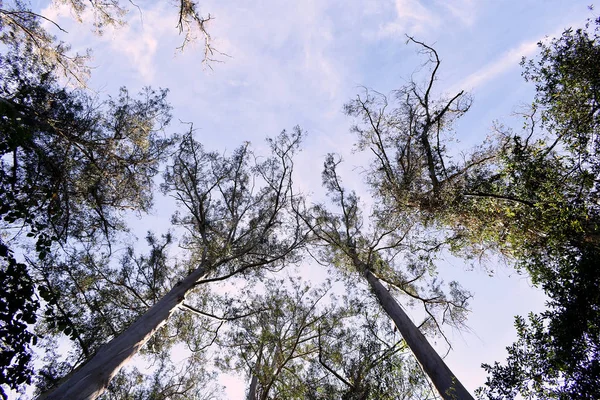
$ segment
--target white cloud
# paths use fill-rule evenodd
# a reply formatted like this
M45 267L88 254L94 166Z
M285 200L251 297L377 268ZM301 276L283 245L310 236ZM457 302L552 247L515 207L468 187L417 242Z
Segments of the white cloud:
M401 37L405 34L414 35L422 35L433 31L437 31L444 25L451 25L456 27L458 21L458 26L471 26L475 21L477 13L477 6L473 0L464 0L449 2L440 0L432 2L425 2L422 0L395 0L394 5L394 9L395 17L393 21L383 24L380 28L377 37L379 38L392 36ZM385 3L381 6L385 7Z
M419 34L430 28L439 26L440 22L439 16L435 15L433 11L423 6L420 0L395 0L395 7L396 17L394 21L386 24L381 27L380 32L380 36L402 36L406 33L411 34Z
M124 57L119 60L122 68L135 70L140 79L147 83L151 82L155 73L155 58L160 37L166 33L174 33L173 23L175 16L171 18L165 18L165 14L172 14L171 10L159 5L151 9L144 9L142 16L137 12L130 12L126 17L128 25L115 27L105 27L103 35L99 36L93 32L93 25L94 19L93 12L89 9L81 15L81 24L75 21L71 10L66 4L52 4L42 11L42 15L56 22L69 33L60 35L62 39L72 44L74 50L81 52L90 45L96 50L109 47L113 54L111 60L115 60L115 54ZM45 23L52 32L52 27L49 22Z
M464 0L460 1L445 1L441 2L441 6L447 10L454 18L459 20L462 25L470 27L474 24L476 19L477 13L477 3L473 0Z
M523 57L531 57L538 49L538 44L540 41L546 43L553 38L561 36L563 29L561 28L541 38L533 40L525 41L513 48L507 51L500 57L476 71L472 73L461 81L452 91L458 89L472 90L482 86L494 79L498 78L504 73L513 68L517 68ZM565 26L576 26L576 23L572 23Z
M518 67L519 63L523 56L528 56L536 52L538 40L520 43L520 45L506 52L499 58L481 68L468 76L455 87L460 88L464 88L467 90L472 90L498 77L512 68Z

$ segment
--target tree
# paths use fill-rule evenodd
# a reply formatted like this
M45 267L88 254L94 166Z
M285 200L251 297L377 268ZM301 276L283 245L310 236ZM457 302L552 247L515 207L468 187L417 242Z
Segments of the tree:
M357 135L356 149L370 151L374 156L366 181L390 209L394 208L401 212L408 209L420 214L423 223L430 223L440 211L452 205L455 194L467 172L486 162L492 155L482 148L462 160L456 161L448 155L447 142L451 135L453 122L465 114L471 106L471 97L462 90L450 97L437 96L435 83L438 79L441 62L437 52L429 46L410 37L409 41L419 46L427 59L421 69L428 72L423 84L412 80L405 86L393 92L389 98L383 94L365 89L365 94L345 104L345 112L357 120L351 131Z
M5 234L0 243L2 291L0 305L3 335L8 345L2 349L3 384L13 387L30 381L29 354L28 346L36 339L27 329L27 324L35 322L39 303L34 293L36 289L46 302L52 303L50 293L44 285L36 285L30 269L15 251L16 243L34 247L28 259L34 261L34 253L42 262L59 243L64 245L70 239L89 243L110 240L116 230L122 228L122 211L126 209L147 210L151 204L152 179L172 140L161 137L163 128L170 120L169 107L166 101L166 91L143 90L140 100L131 97L125 88L117 98L99 103L83 93L61 89L57 83L53 66L46 64L27 43L10 42L6 53L1 56L0 81L0 111L3 117L0 121L0 152L2 156L0 176L0 214Z
M313 373L309 386L311 390L306 397L312 399L342 398L347 399L427 399L435 396L432 388L424 373L408 349L404 340L399 336L395 327L389 323L389 318L380 308L379 304L371 300L367 293L354 293L359 289L353 284L349 289L352 299L345 299L350 304L344 304L348 309L346 317L330 327L319 331L318 346L318 361L313 369L322 371Z
M241 275L260 277L264 268L277 268L296 260L296 252L303 244L306 236L298 214L290 209L299 202L292 190L292 157L302 136L299 129L270 141L272 156L264 160L254 156L247 143L228 157L205 151L190 133L182 137L167 169L162 190L179 202L181 211L172 217L173 225L186 232L182 242L187 258L175 266L165 259L172 236L148 236L149 256L136 256L131 248L117 261L112 250L117 235L126 228L122 218L125 210L144 212L150 208L152 181L174 140L157 135L170 119L164 92L143 91L141 100L133 100L124 89L116 99L100 103L81 92L58 88L56 73L60 68L82 82L78 68L85 70L84 58L69 58L65 45L54 45L54 39L39 27L39 16L17 4L13 9L0 8L2 41L13 50L2 59L2 173L1 211L8 229L21 230L0 247L0 255L4 257L0 277L7 282L1 317L6 320L13 346L6 354L7 383L13 387L27 381L27 355L20 352L36 339L26 328L33 321L39 304L35 291L49 304L39 331L49 335L66 334L76 345L70 358L45 365L39 383L43 398L94 398L104 391L123 365L147 343L167 348L170 336L161 332L189 335L195 325L187 318L178 318L181 310L207 317L198 304L203 285ZM403 279L389 250L403 243L390 229L407 226L402 219L378 226L369 247L356 227L359 219L345 218L347 241L330 241L331 254L346 253L355 269L365 274L381 301L387 297L380 289L382 278L422 303L433 324L437 324L433 309L440 306L451 318L458 318L467 298L456 288L457 304L447 300L433 281L429 296ZM156 354L160 362L153 384L139 385L128 391L131 396L198 396L190 382L204 377L204 370L193 371L191 376L172 377L167 385L163 376L172 373L161 348ZM382 362L358 367L346 395L354 396L384 392L360 375L382 366L394 350L361 349L359 354L378 354ZM97 28L118 22L123 13L117 1L93 4ZM345 215L358 207L350 201L350 211L345 207L343 187L334 185L335 165L328 159L329 188L334 197L341 193L340 205ZM329 232L327 221L337 225L336 219L325 212L310 226L313 233ZM122 394L133 382L122 374L107 396ZM276 371L261 389L265 398L278 381L283 366L275 362ZM186 15L196 15L194 2L181 2L180 27L186 24ZM425 256L407 273L422 278L431 260ZM401 324L409 342L409 331L422 336L407 318ZM10 247L35 245L35 253L21 254ZM462 390L459 382L451 382L443 389L446 396L454 395L447 390ZM81 15L87 3L71 1L77 15ZM382 247L378 244L391 236L396 246ZM282 350L274 347L270 356L276 360ZM194 16L191 21L204 28L203 22ZM391 307L388 314L402 315ZM312 353L321 348L312 342ZM192 362L192 371L202 360ZM107 317L112 308L116 318Z
M329 155L326 160L323 175L323 182L333 202L340 210L337 214L320 205L314 207L310 216L304 219L315 237L317 246L323 246L322 257L330 263L351 273L364 277L382 307L393 321L409 347L443 398L448 399L470 399L470 395L417 328L390 292L394 290L421 304L431 323L436 326L443 335L435 314L442 313L443 321L458 325L463 321L468 295L453 281L451 285L450 298L444 294L435 278L427 282L427 275L434 275L433 255L436 245L431 249L419 247L427 244L418 238L415 218L409 213L390 212L377 206L371 216L371 224L365 227L356 193L349 193L344 189L336 169L340 161ZM389 285L389 289L384 288L383 281Z
M124 88L118 97L102 103L81 92L61 89L56 76L61 72L84 87L89 71L86 63L89 53L70 55L69 46L59 41L41 26L41 21L47 21L62 30L58 25L31 11L25 3L17 0L0 4L0 40L6 47L2 58L0 111L3 117L0 144L2 163L0 215L9 233L0 240L2 296L0 302L1 333L6 339L0 358L3 373L0 382L13 388L31 381L29 345L38 339L26 327L36 321L36 311L39 307L37 292L51 305L54 297L52 289L37 285L22 257L15 253L14 243L28 236L42 262L58 242L63 247L68 239L94 242L101 234L107 239L124 226L119 214L126 209L145 212L151 204L152 179L172 140L157 135L170 120L165 91L144 90L141 100L134 100ZM214 53L206 26L211 17L202 18L194 1L178 2L179 9L178 28L185 36L181 49L198 34L204 39L205 61L212 61ZM78 20L89 7L94 14L96 31L101 34L104 27L122 25L128 6L118 1L90 2L67 1Z
M166 358L161 358L157 367L149 379L135 369L120 372L113 380L109 388L100 399L105 400L162 400L166 399L183 400L212 400L219 389L210 384L214 376L201 367L208 361L195 355L189 358L176 367Z
M536 82L538 92L532 113L527 116L526 130L520 135L499 127L499 139L494 143L483 145L459 163L447 156L442 134L452 129L450 123L468 109L461 92L448 100L433 102L431 95L440 61L435 50L420 43L431 57L430 77L422 87L412 83L398 92L400 107L389 111L387 97L369 95L349 104L346 111L362 120L355 130L359 137L359 147L371 150L375 155L369 182L374 190L382 196L384 204L396 213L412 208L426 227L444 230L451 251L473 259L490 250L499 252L520 269L530 274L534 283L541 286L549 296L551 309L539 316L532 316L528 325L523 319L516 320L520 339L509 351L509 366L486 366L493 374L487 395L512 398L517 392L527 396L597 397L595 385L598 365L597 293L598 273L592 262L598 255L597 165L597 40L582 31L567 30L562 38L542 46L542 55L539 61L526 63L525 77Z
M337 162L332 158L327 160L324 175L324 182L341 210L341 217L326 213L321 218L328 222L327 230L320 234L322 239L336 244L359 272L363 273L391 314L396 315L398 326L410 326L415 335L412 345L407 337L409 348L419 342L429 346L380 282L383 281L402 288L405 282L413 283L424 276L434 251L440 251L447 247L454 250L461 236L445 229L442 217L459 207L461 194L466 179L486 166L496 156L490 147L481 147L457 162L448 154L446 143L452 130L452 123L469 110L472 99L462 91L448 97L435 94L435 83L438 78L441 62L437 52L429 46L410 37L409 41L419 46L427 58L423 68L427 77L422 85L413 80L394 93L391 99L379 93L365 90L365 94L348 103L345 108L347 114L356 118L358 123L352 129L357 136L357 149L371 151L374 156L371 166L367 170L367 181L375 196L377 207L371 218L375 230L370 238L356 239L364 235L356 195L344 191L335 169ZM435 361L427 367L423 366L443 397L455 378L436 354ZM439 290L432 296L417 296L427 312L432 303L447 304L452 309L460 310L464 306L466 298L454 283L450 291L458 298L456 303L448 302ZM398 271L407 270L396 267L399 248L406 249L406 254L419 255L405 261L409 265L417 266L413 276L398 276ZM431 240L416 239L421 230L429 234ZM435 380L436 370L447 377L445 382ZM425 354L435 353L428 347L418 359L423 365ZM460 385L458 396L471 397ZM378 246L391 253L383 259ZM379 264L385 267L378 273Z
M290 202L296 202L291 187L292 157L301 139L301 131L296 128L292 134L283 133L275 139L269 140L273 155L262 162L254 157L247 144L237 149L230 158L206 151L193 137L192 131L183 137L175 154L164 175L163 191L173 196L184 210L174 215L172 222L188 231L182 243L189 252L188 271L171 289L130 326L104 346L88 361L55 390L43 398L94 398L103 392L121 367L128 362L178 308L185 307L184 301L196 287L212 282L221 281L239 274L249 274L263 266L293 262L295 252L304 241L304 234L295 214L291 213ZM254 166L249 164L254 159Z
M326 305L329 288L325 286L311 289L308 283L294 277L286 279L263 279L261 283L267 290L264 295L256 294L252 296L252 308L257 311L232 323L230 330L225 338L220 339L222 345L227 351L226 356L221 356L220 366L226 370L233 369L247 373L250 378L250 382L247 399L252 400L264 400L277 398L296 399L306 398L306 391L304 379L309 360L316 354L315 340L321 325L336 318L339 313L334 304ZM261 291L254 287L253 292Z
M398 339L387 318L381 315L377 304L361 298L364 293L352 293L341 298L332 294L330 281L313 288L300 277L293 276L282 279L274 278L263 279L258 286L252 285L241 291L249 296L249 305L245 306L241 318L228 318L230 326L226 334L217 339L221 347L218 364L224 371L235 370L249 375L248 399L328 399L332 398L353 399L392 399L415 398L420 395L425 396L431 390L419 367L411 363L402 340Z
M367 183L377 196L384 209L393 214L411 213L422 227L446 236L439 241L440 249L447 247L454 252L462 251L461 255L472 258L479 252L477 239L463 231L473 229L477 224L492 231L498 230L485 213L473 214L473 208L463 207L479 194L469 182L481 175L488 176L490 166L498 159L498 146L493 143L485 143L467 152L448 151L448 142L453 138L453 123L469 111L472 101L469 95L463 91L450 95L438 94L436 84L440 74L441 60L435 49L409 36L408 41L419 46L421 54L426 55L426 60L417 73L425 75L422 83L414 79L388 96L366 88L364 93L346 104L345 112L357 120L351 131L357 136L356 148L361 151L368 151L374 155L370 166L366 170ZM468 246L464 245L468 238L472 239Z
M148 233L147 239L148 249L146 254L137 254L132 247L127 248L116 262L114 255L100 254L94 248L76 251L67 258L50 263L51 268L41 268L35 272L54 293L56 313L37 324L36 331L42 339L38 346L44 349L44 362L37 370L36 389L38 393L43 393L55 387L76 368L97 353L103 345L130 325L163 296L177 277L186 273L183 265L179 265L176 258L172 257L172 236L168 234L160 238ZM210 342L212 333L200 327L210 326L209 321L180 310L153 336L148 345L141 349L142 358L150 365L159 365L153 376L145 376L134 369L130 374L121 374L109 388L108 398L124 392L158 393L173 391L198 393L201 383L205 383L210 375L206 372L204 355L197 352L190 356L186 362L185 373L173 374L177 369L169 360L173 348L182 343ZM56 353L57 341L62 331L71 339L71 349L67 352Z
M538 314L530 314L528 321L520 317L516 319L518 339L510 348L506 364L483 365L491 375L480 392L490 398L511 398L518 394L526 398L574 398L591 399L600 397L600 386L596 378L600 372L600 297L597 289L600 282L597 260L600 253L599 229L600 217L598 182L599 165L598 152L600 75L597 68L600 58L599 35L600 19L596 19L594 29L567 29L561 36L547 43L540 43L540 55L536 60L523 61L525 79L536 83L536 95L532 111L528 117L528 130L520 134L505 133L506 141L496 173L479 183L489 195L513 199L503 206L511 211L500 215L505 226L502 233L519 268L530 274L534 283L542 288L549 297L548 310Z

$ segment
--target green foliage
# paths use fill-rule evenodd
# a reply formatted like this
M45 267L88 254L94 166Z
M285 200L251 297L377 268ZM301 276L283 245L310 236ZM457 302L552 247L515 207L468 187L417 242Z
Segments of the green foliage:
M160 138L162 129L170 120L169 107L166 101L166 91L155 92L146 88L138 100L131 97L126 89L122 89L118 97L99 104L81 92L60 89L53 72L53 67L45 64L26 47L16 45L10 52L2 56L0 99L2 113L0 147L2 157L2 210L10 210L3 219L10 224L24 222L31 227L34 236L46 229L54 235L38 242L38 247L46 247L49 240L65 240L70 236L92 239L98 235L110 236L110 232L121 225L116 210L129 208L143 210L150 208L152 177L172 140Z
M225 371L234 370L247 374L250 387L254 384L253 399L399 399L426 398L430 393L430 387L422 371L412 359L399 334L392 328L386 315L379 312L379 305L355 285L348 287L350 294L341 299L329 293L330 284L312 288L299 278L292 277L287 279L265 279L258 285L245 289L249 304L242 308L244 315L228 319L229 327L217 340L223 350L219 352L218 365ZM267 291L262 295L263 284Z
M248 374L250 379L256 381L255 398L263 400L280 398L293 399L305 398L307 389L305 381L310 360L314 358L317 351L316 338L322 326L334 323L340 316L340 311L327 297L329 287L325 286L311 289L308 284L297 278L287 279L266 279L260 284L269 290L263 295L253 292L250 300L251 304L244 310L245 317L233 319L228 335L219 340L226 350L226 356L221 356L219 364L225 371L234 368L238 371Z
M525 267L532 266L541 270L542 266L546 268L542 286L550 298L547 310L539 314L530 314L529 323L519 317L516 322L518 341L508 348L509 354L505 366L497 362L491 366L484 363L484 367L490 374L485 387L481 389L481 393L492 399L512 398L518 393L526 398L595 399L600 391L597 377L600 372L600 327L598 323L600 315L600 295L597 289L600 282L597 263L600 253L597 249L587 245L581 254L575 250L570 254L563 254L561 258L548 260L537 265L530 261Z
M409 351L401 336L389 322L387 315L382 314L377 303L370 302L366 296L365 301L357 299L344 306L349 308L344 319L338 321L328 329L319 331L318 346L318 359L316 364L312 366L314 372L309 384L310 390L306 397L311 399L322 399L337 398L351 400L366 399L386 399L390 400L428 398L433 395L431 387L423 371Z
M599 149L600 143L598 137L592 133L597 131L600 121L600 74L598 74L598 63L600 59L599 33L600 19L587 22L585 29L566 29L561 36L548 43L539 42L540 54L536 60L523 60L522 64L525 69L523 75L527 81L535 82L536 88L535 106L541 110L543 125L559 139L562 146L570 152L579 154L584 165L597 164L593 160Z
M35 290L51 307L56 299L56 291L44 283L36 285L41 275L35 274L21 262L17 246L29 246L26 259L28 264L55 259L56 244L73 240L90 245L102 240L110 240L116 230L123 229L122 210L129 209L143 211L151 207L152 179L172 140L161 138L161 131L170 118L165 91L156 92L145 88L139 100L133 99L124 88L117 97L101 104L82 92L61 89L54 74L55 67L41 58L27 42L7 41L6 52L0 56L0 212L4 233L0 274L1 300L6 306L3 321L12 338L7 338L2 368L13 369L12 363L18 361L20 377L2 383L14 388L20 383L29 382L31 369L27 366L28 346L35 339L23 322L33 323L39 303ZM72 329L57 319L57 325L69 335L73 334ZM46 315L53 319L54 311L47 311ZM4 376L15 375L7 372Z
M27 272L26 266L22 263L17 262L8 246L0 240L0 283L3 292L0 298L0 337L2 337L2 345L0 349L0 364L2 369L0 375L0 385L6 385L12 388L31 383L31 377L32 369L30 365L31 357L28 345L36 343L36 338L28 329L28 325L36 322L36 311L39 307L39 303L34 295L34 283ZM0 397L5 398L4 389L0 386Z
M600 386L597 379L600 372L600 272L597 261L600 254L600 215L598 177L600 166L598 160L599 142L598 95L600 89L598 27L600 23L598 18L595 29L566 30L561 37L540 45L541 51L539 58L524 62L526 79L535 82L537 91L533 110L541 116L530 115L529 131L522 136L509 137L501 155L500 170L477 188L482 197L487 197L488 206L499 207L498 198L512 211L495 217L503 224L498 234L489 234L493 241L507 243L504 247L516 260L517 266L530 274L534 283L544 289L549 298L548 310L538 315L530 315L528 322L521 318L517 318L518 341L509 348L507 364L483 365L491 374L481 394L496 399L511 398L518 394L526 398L593 399L600 397ZM536 123L541 121L542 133L537 130Z
M137 255L131 247L128 247L115 266L111 257L96 253L91 249L75 252L63 260L48 259L36 272L44 286L53 296L52 307L47 310L43 323L37 325L36 330L44 339L40 341L40 346L44 348L47 354L51 354L54 346L53 339L62 333L72 341L73 348L67 357L55 356L47 358L48 362L43 364L40 369L40 378L37 383L38 390L43 391L48 389L73 368L96 352L100 346L122 331L152 305L157 302L168 289L169 282L178 271L167 258L172 239L170 235L166 235L160 239L149 233L146 239L149 248L147 255ZM161 344L167 349L171 343L167 339Z
M200 354L193 354L177 364L169 361L170 354L165 354L157 360L147 360L153 371L149 374L143 374L136 367L123 370L112 380L106 392L98 399L103 400L207 400L216 399L215 395L220 391L220 387L211 383L215 375L206 371L205 366L210 362Z

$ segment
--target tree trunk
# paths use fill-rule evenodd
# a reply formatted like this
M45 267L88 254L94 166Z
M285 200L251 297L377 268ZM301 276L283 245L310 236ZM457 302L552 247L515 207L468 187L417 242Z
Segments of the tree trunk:
M256 400L256 392L258 381L257 375L253 373L249 389L249 391L247 399L250 400Z
M396 301L375 275L374 275L367 269L365 273L366 278L385 311L390 316L409 347L444 400L473 400L473 398L460 382L433 348L424 336L414 324Z
M113 339L107 344L101 347L95 355L55 390L43 394L37 399L54 400L64 399L77 400L92 400L102 394L111 380L118 372L139 350L166 321L184 299L186 294L206 273L204 266L200 266L174 287L159 301L154 305L121 334Z
M263 344L261 342L257 358L257 360L255 364L254 371L251 371L252 375L249 391L248 395L247 400L256 400L257 396L256 392L258 383L258 373L261 367L260 366L262 359Z

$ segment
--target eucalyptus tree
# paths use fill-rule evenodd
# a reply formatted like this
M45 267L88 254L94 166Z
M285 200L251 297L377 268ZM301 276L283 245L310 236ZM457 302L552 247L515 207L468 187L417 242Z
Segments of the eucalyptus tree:
M317 340L318 354L309 374L308 385L310 389L306 398L313 399L327 399L331 398L354 399L423 399L436 398L434 391L422 370L408 349L404 340L376 302L372 301L366 293L362 293L356 285L352 285L349 291L351 299L345 318L331 326L325 326L319 330L319 336ZM427 318L419 328L425 328L428 322Z
M161 298L168 291L170 284L177 276L185 273L184 268L173 255L171 234L158 239L150 233L147 238L148 248L147 254L137 254L132 247L116 252L120 257L116 261L114 255L98 253L96 248L74 250L67 256L49 263L35 273L51 292L56 313L47 317L36 326L36 331L42 339L37 343L44 355L37 369L36 389L38 393L43 393L57 386L63 377L68 376L79 366L98 352L102 345L121 332ZM175 374L177 369L170 359L173 349L192 343L209 343L212 339L209 320L180 311L173 316L165 326L158 330L148 344L141 349L139 358L147 365L158 365L152 376L133 370L119 376L109 387L107 397L111 398L126 391L132 393L153 393L154 398L159 398L158 392L188 392L197 393L200 387L208 387L205 354L198 352L191 354L186 363L185 373ZM70 350L57 352L57 340L62 333L70 339ZM201 294L213 298L209 292L205 291ZM63 338L62 349L68 348Z
M451 282L449 295L445 294L439 281L435 278L434 252L439 246L435 237L426 240L420 233L431 237L431 232L421 231L416 213L399 213L397 209L391 210L375 205L366 225L363 217L358 196L344 188L337 170L340 160L329 154L326 160L323 175L323 183L337 211L333 211L322 205L314 206L304 219L314 236L316 246L321 248L321 258L354 276L364 278L382 307L389 316L442 397L446 399L471 399L471 396L437 353L400 305L393 292L406 296L411 302L419 304L423 312L443 336L440 323L448 323L458 327L464 320L469 295L455 282Z
M135 367L122 370L113 380L108 389L99 399L104 400L164 400L168 399L179 400L211 400L219 398L222 388L216 384L216 375L204 367L209 361L201 354L194 354L177 363L170 362L171 354L163 354L153 365L154 369L150 376L146 373L141 372Z
M490 173L473 182L479 192L486 195L471 203L471 209L494 220L502 228L494 233L484 229L474 230L473 236L484 234L486 239L495 241L516 259L516 267L530 275L534 284L542 288L549 298L547 311L516 320L518 340L508 348L507 364L483 365L491 373L482 392L490 398L511 398L519 394L527 398L572 398L591 399L600 397L600 385L597 378L600 370L600 297L598 290L600 278L597 262L600 252L600 218L598 177L600 166L598 160L600 74L597 67L600 57L599 35L600 19L588 22L585 29L566 29L560 37L541 43L539 57L523 61L525 79L536 84L536 93L532 110L526 114L526 130L516 133L505 129L500 131L506 143L501 152L501 159Z
M445 135L451 132L453 119L460 117L469 107L461 92L440 102L432 102L431 95L441 61L434 49L419 43L430 56L430 74L424 85L410 84L395 94L398 108L390 109L387 97L371 93L350 103L346 110L361 121L355 129L361 148L371 150L375 154L368 181L390 210L414 210L426 226L444 230L451 250L463 256L472 258L491 250L500 253L520 270L529 274L534 284L541 286L550 298L550 310L530 317L529 324L522 318L517 319L519 341L509 348L508 365L483 366L493 373L485 390L491 398L514 397L518 392L524 396L596 398L598 391L595 377L598 372L597 286L598 276L594 261L598 256L597 125L598 107L597 32L566 30L561 37L547 44L541 43L541 54L538 60L525 62L525 78L536 83L537 93L533 108L526 116L525 129L519 134L500 126L494 142L483 145L459 162L454 161L446 148Z
M462 162L453 162L448 158L445 144L453 122L469 110L471 103L470 97L461 91L448 98L438 98L435 86L441 62L437 52L429 46L409 37L409 41L418 45L428 58L423 67L428 73L424 85L412 81L393 93L392 101L380 93L366 90L364 96L359 96L345 106L346 112L358 120L352 131L357 135L357 149L371 151L375 156L366 174L376 206L365 224L357 195L344 189L337 171L340 160L331 155L327 157L323 174L323 182L338 212L334 212L323 206L317 206L307 221L316 237L324 246L324 256L334 263L364 276L385 310L390 316L441 395L445 398L472 398L444 363L400 306L389 290L399 291L422 305L424 311L441 332L440 324L432 310L436 308L441 311L443 319L456 324L462 323L468 297L454 281L450 286L450 297L444 294L439 283L434 279L423 285L434 269L433 259L435 252L455 243L455 238L438 229L437 219L440 213L454 202L468 172L480 169L494 155L482 147Z
M252 289L255 293L251 295L252 309L258 310L251 315L233 322L226 336L218 340L227 351L221 355L219 363L223 369L243 372L249 376L249 382L247 398L253 400L263 400L276 398L297 399L306 398L306 389L304 380L310 359L314 359L317 351L316 340L320 327L340 317L340 312L331 301L328 284L314 288L296 275L286 278L274 278L262 279L260 287Z
M2 132L0 139L0 153L2 160L0 213L3 235L0 244L1 269L0 332L6 341L0 352L1 384L14 388L31 381L29 345L38 339L26 328L37 320L36 311L39 307L38 294L50 305L51 291L44 286L37 286L15 243L26 244L35 250L29 251L29 261L35 261L34 252L42 260L57 249L56 244L64 245L67 240L93 242L101 236L108 239L124 226L121 216L123 210L146 211L151 203L153 177L172 140L159 134L171 119L165 91L143 90L138 100L124 89L117 96L103 102L83 92L63 89L57 76L63 74L83 86L89 74L87 63L89 52L83 55L71 53L68 44L58 41L42 24L47 22L62 30L57 24L32 11L26 2L15 0L0 3L0 42L4 44L0 65L1 86L0 105ZM90 8L94 16L96 32L101 33L103 27L123 25L129 4L120 1L88 2L74 0L67 2L78 21ZM185 38L182 46L197 37L204 39L205 59L210 60L214 53L206 26L211 17L203 18L195 1L181 1L179 7L177 26Z
M180 245L186 251L185 272L175 275L171 281L170 290L146 310L135 322L115 335L56 389L42 396L52 400L62 398L87 399L95 398L104 391L113 377L166 322L174 312L183 308L193 312L197 307L185 301L193 298L193 292L208 283L221 281L240 274L260 273L260 268L266 266L281 267L296 259L296 252L303 243L305 234L297 216L289 206L297 200L292 189L293 154L297 150L302 134L298 128L289 134L285 132L268 141L273 154L263 159L251 153L248 142L236 150L229 157L205 151L202 145L194 139L192 130L182 138L164 174L163 192L176 199L181 209L172 217L172 223L186 231Z
M408 209L421 215L425 223L435 218L438 213L451 206L466 176L469 172L493 158L494 153L483 146L457 162L448 153L447 143L452 134L454 122L468 111L472 102L470 96L463 91L447 96L439 94L435 84L439 77L441 62L437 50L410 37L409 41L419 46L427 58L421 70L427 72L423 83L412 80L400 89L393 91L390 97L374 91L367 90L345 105L345 112L357 120L351 131L357 136L357 150L367 150L374 155L368 174L367 182L387 206L400 212Z
M1 351L2 376L0 383L13 387L30 382L29 346L36 338L26 327L36 321L39 307L36 291L51 306L51 297L43 284L39 285L28 264L44 261L53 252L69 241L77 241L82 243L109 242L116 232L124 228L122 211L131 209L143 212L151 207L153 179L172 142L162 131L170 119L170 108L166 100L166 91L143 90L138 99L123 88L118 96L104 101L94 99L82 92L63 89L57 82L55 67L38 56L29 44L14 41L7 43L4 54L0 55L0 156L0 215L2 219L0 306L1 329L5 344ZM28 245L28 260L23 259L21 249Z
M225 372L233 370L248 376L248 399L371 399L385 399L430 398L431 389L421 370L409 355L403 340L377 309L377 304L364 299L362 291L353 285L350 293L342 298L334 294L342 288L333 289L329 281L316 287L296 275L285 278L268 278L243 290L251 304L245 307L245 316L232 320L229 329L217 341L220 347L218 364Z

